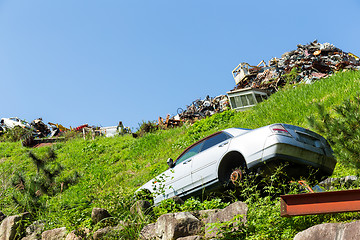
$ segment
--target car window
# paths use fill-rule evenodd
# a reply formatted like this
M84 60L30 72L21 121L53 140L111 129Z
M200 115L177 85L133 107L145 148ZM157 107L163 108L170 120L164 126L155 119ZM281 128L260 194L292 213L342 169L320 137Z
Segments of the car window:
M218 144L219 143L224 141L230 138L231 137L227 134L223 132L220 133L206 140L201 150L202 151L204 151L209 148Z
M178 159L177 158L176 165L177 165L183 161L197 154L200 150L203 145L204 142L201 142L197 144L189 149Z

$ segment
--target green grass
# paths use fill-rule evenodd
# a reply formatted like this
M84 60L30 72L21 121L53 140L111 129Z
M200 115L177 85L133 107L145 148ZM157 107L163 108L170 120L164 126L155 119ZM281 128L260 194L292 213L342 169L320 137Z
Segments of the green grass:
M278 122L287 123L309 128L307 117L316 114L316 107L314 103L321 103L329 110L342 103L345 99L355 96L360 90L360 72L349 71L336 74L329 78L318 81L311 85L299 85L287 87L272 95L268 100L245 112L238 112L228 111L197 122L191 126L187 124L179 128L158 131L147 134L141 138L135 139L128 135L107 138L99 137L94 140L77 138L54 145L59 161L66 170L60 178L59 182L74 171L80 172L81 178L79 183L71 187L53 198L42 197L47 209L38 217L47 220L47 228L66 226L69 230L81 227L95 228L90 219L92 207L105 207L118 219L129 219L136 222L128 209L131 204L131 196L137 188L160 173L167 169L166 159L170 157L175 159L186 147L205 136L225 128L232 127L255 128ZM18 208L11 202L11 193L16 190L9 186L9 181L13 173L19 171L29 175L34 174L35 170L28 155L29 149L22 147L20 142L0 142L0 210L8 215L18 213ZM348 168L338 164L334 173L336 177L357 173L355 169ZM280 225L287 228L281 234L287 234L293 236L295 229L291 224ZM272 217L259 215L250 215L250 219L255 223L268 220L257 219ZM45 154L47 147L31 150L36 154ZM278 206L272 202L266 209L273 211L278 211ZM308 222L301 226L309 226ZM272 224L276 227L276 223Z

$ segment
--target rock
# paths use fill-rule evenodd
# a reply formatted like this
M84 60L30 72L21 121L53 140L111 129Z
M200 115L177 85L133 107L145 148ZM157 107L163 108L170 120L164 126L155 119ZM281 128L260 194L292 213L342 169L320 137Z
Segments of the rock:
M23 240L36 240L41 239L41 234L44 229L44 223L40 221L35 221L35 222L28 226L25 231L26 235L27 236L21 239Z
M360 220L355 222L347 223L327 223L316 225L296 234L293 240L315 240L319 239L336 240L349 240L360 239Z
M65 240L82 240L83 238L76 235L74 231L70 232L66 237Z
M65 240L77 240L88 239L88 236L90 232L90 230L86 228L79 230L75 230L71 232L66 236Z
M91 216L93 223L95 224L106 218L112 217L111 216L106 209L100 208L93 208Z
M96 240L102 239L106 239L106 236L110 234L116 234L116 232L121 231L123 228L123 226L119 225L115 227L107 227L97 230L93 235L93 239Z
M176 239L179 240L201 240L204 238L202 236L196 235L194 236L183 237Z
M0 224L7 216L5 214L0 211Z
M221 210L200 211L200 214L204 217L203 221L205 224L205 237L207 238L211 238L216 236L217 234L217 229L212 227L211 225L212 223L221 222L227 222L233 220L236 216L240 215L242 216L241 220L242 224L246 222L247 212L248 209L247 204L239 201L234 203L233 203ZM236 226L234 226L234 230L236 230Z
M61 240L65 239L67 235L66 232L67 231L65 227L61 227L63 228L58 228L50 230L44 231L41 236L42 236L41 240Z
M90 230L86 228L83 229L79 230L75 230L71 232L66 236L65 240L78 240L87 239L88 234L89 236Z
M176 239L180 237L183 237L195 235L201 232L201 230L203 223L189 212L180 212L178 213L171 213L163 215L159 217L156 223L155 230L156 237L163 240L169 240Z
M155 226L156 228L156 223L152 223L147 225L141 230L140 235L140 239L145 240L149 240L156 239L156 233Z
M346 177L338 178L327 178L318 184L328 190L333 188L336 187L343 187L348 188L353 186L359 186L359 178L356 176L344 176Z
M18 215L6 217L1 223L0 228L0 240L11 240L19 237L23 235L24 235L23 230L23 224L22 220L28 218L30 214L28 213L23 213Z
M134 203L134 205L130 208L130 212L134 214L134 213L138 213L141 218L143 218L146 216L144 215L152 214L153 208L152 210L152 205L149 201L143 200L139 200Z

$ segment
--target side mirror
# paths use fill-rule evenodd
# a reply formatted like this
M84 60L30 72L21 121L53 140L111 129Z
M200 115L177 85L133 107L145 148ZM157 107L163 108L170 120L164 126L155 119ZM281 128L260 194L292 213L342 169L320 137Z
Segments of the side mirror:
M169 168L173 168L175 165L173 159L169 158L168 157L167 163L169 167Z

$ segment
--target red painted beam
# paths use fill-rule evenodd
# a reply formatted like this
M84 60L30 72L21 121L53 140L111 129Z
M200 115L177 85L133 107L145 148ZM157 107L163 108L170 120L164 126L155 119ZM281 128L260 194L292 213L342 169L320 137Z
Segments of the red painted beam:
M351 212L360 211L360 188L355 190L335 191L327 192L311 193L288 195L284 195L280 196L281 200L281 216L285 217L296 216L308 215L323 214L332 213Z

